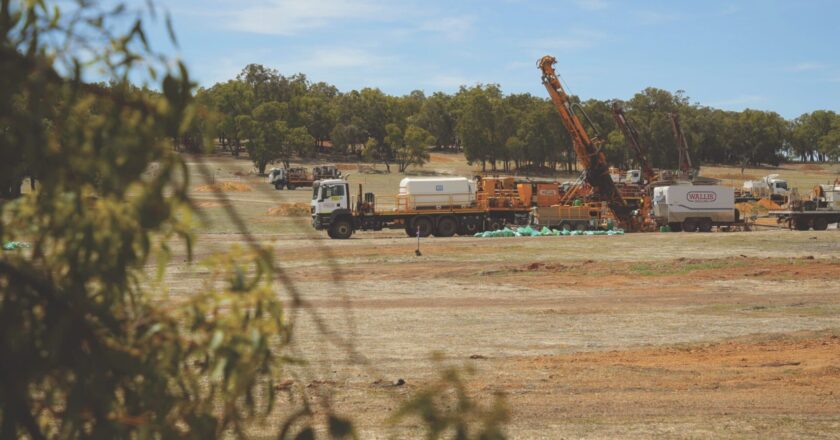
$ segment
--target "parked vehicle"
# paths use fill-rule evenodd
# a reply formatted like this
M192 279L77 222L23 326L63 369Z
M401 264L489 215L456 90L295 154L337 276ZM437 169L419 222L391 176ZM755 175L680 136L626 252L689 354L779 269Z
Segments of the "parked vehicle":
M360 184L355 203L351 202L349 181L341 179L331 179L316 181L313 185L313 194L311 205L313 227L318 230L326 230L332 239L346 239L358 230L404 229L407 235L449 237L456 234L469 235L486 230L497 230L508 224L527 224L529 208L520 202L515 193L477 191L474 181L462 177L447 178L405 178L400 183L399 194L392 196L377 196L373 193L364 193Z
M759 180L751 181L745 181L743 184L743 190L740 198L747 200L756 200L762 198L768 198L777 203L784 201L789 192L788 183L783 179L779 178L779 174L772 174L766 176Z
M672 231L701 232L710 232L714 226L734 226L743 224L740 213L735 206L734 189L726 186L680 184L676 185L662 186L653 188L653 216L658 227L668 225Z
M268 175L268 182L274 186L278 191L284 188L291 190L301 187L311 187L314 181L325 179L341 177L341 172L333 165L325 165L314 167L311 172L302 167L288 168L273 168Z
M786 224L789 228L799 230L807 230L812 229L816 231L827 230L829 225L840 222L840 181L833 184L819 185L812 191L810 200L792 200L786 205L785 209L769 211L768 215L776 217L777 223Z

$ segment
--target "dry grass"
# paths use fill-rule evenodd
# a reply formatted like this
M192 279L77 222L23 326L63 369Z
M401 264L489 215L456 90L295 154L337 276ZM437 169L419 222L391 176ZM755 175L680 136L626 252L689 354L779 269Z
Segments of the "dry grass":
M758 180L758 177L752 174L730 173L715 173L713 174L705 174L702 176L712 178L728 180Z
M814 164L803 164L800 169L804 171L824 171L824 169L822 166Z
M302 202L298 202L294 203L287 203L268 209L267 215L271 216L294 217L306 217L310 215L310 205Z
M199 201L195 203L195 207L202 209L204 209L217 208L222 206L222 204L218 202L212 201Z
M194 191L200 193L232 192L247 192L252 191L252 187L246 184L237 182L226 181L224 182L219 182L205 185L201 185L194 188Z

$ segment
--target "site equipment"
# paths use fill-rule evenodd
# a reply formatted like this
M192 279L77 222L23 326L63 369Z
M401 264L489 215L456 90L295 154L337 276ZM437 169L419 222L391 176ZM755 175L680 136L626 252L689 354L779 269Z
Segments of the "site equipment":
M816 231L826 230L829 224L840 222L840 181L835 180L834 184L819 185L812 191L810 200L790 200L782 210L771 210L768 214L776 217L778 223L785 223L790 229L803 230L812 229Z
M752 181L745 181L743 184L741 198L747 200L762 198L769 198L776 203L783 202L789 194L788 182L780 178L778 174L770 174L758 180Z
M584 171L583 180L591 186L595 195L602 201L606 202L617 218L625 227L629 227L632 223L631 209L627 204L610 176L609 169L605 156L601 149L602 140L598 137L596 132L594 137L590 138L574 110L577 104L572 104L567 93L563 88L553 66L557 63L555 58L551 56L545 56L538 61L538 67L542 73L542 81L562 119L563 124L570 136L578 159ZM581 111L591 127L591 120Z
M646 149L642 145L639 141L638 133L626 118L624 111L619 102L614 101L612 105L612 111L613 117L617 125L623 134L626 141L633 151L637 162L640 168L642 175L645 180L644 184L649 184L657 180L657 176L654 170L650 165Z
M268 183L272 185L278 190L282 190L284 187L290 190L293 190L299 187L310 187L314 181L324 179L337 178L341 178L341 172L333 164L314 167L310 173L304 168L300 167L292 168L273 168L268 175Z
M734 188L725 186L711 185L676 184L667 186L661 186L653 188L653 216L658 226L668 225L672 231L701 232L709 232L715 226L734 226L743 225L740 213L735 207L735 201Z
M446 178L405 178L400 183L399 195L391 196L377 196L370 192L364 193L360 183L355 203L351 202L349 181L341 179L331 179L316 181L313 185L313 195L311 203L312 225L316 230L326 230L331 238L347 239L357 230L404 229L407 235L449 237L456 234L471 235L481 231L501 229L506 224L527 224L530 208L522 204L515 192L508 197L507 192L495 191L490 192L477 189L475 182L462 177Z
M680 123L679 114L675 112L672 112L668 114L670 118L678 152L678 178L680 179L693 180L697 174L697 170L693 168L688 149L688 144Z

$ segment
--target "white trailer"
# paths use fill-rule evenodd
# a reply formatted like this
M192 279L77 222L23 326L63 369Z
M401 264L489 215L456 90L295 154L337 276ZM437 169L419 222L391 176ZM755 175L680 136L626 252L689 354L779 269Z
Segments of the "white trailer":
M471 180L464 177L424 178L407 177L401 180L399 188L399 196L404 199L407 209L441 208L448 207L468 208L474 206L476 201L475 192L475 183Z
M656 223L660 226L668 225L674 231L682 231L692 232L696 231L709 232L715 226L732 226L741 224L740 212L735 208L735 197L733 188L726 186L681 184L675 185L655 187L653 191L653 212Z

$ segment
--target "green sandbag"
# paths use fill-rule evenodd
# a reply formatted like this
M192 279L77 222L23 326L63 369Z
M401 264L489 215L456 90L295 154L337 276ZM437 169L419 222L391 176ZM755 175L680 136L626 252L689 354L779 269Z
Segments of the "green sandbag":
M540 231L540 234L543 236L548 236L552 235L552 231L547 227L545 226L544 225Z
M3 250L8 251L21 249L30 247L30 244L25 242L13 241L7 241L9 242L5 242L3 246Z
M507 227L505 227L505 228L501 230L501 236L506 237L513 237L515 236L515 232Z

